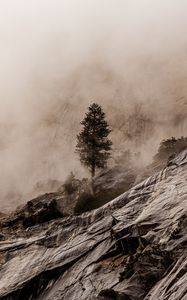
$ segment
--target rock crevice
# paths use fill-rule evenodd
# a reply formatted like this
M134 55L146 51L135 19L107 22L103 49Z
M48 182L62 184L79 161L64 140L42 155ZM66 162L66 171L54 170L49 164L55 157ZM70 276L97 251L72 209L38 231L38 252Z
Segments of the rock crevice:
M0 242L0 274L1 278L0 285L0 300L35 300L74 300L103 299L105 291L115 290L111 294L115 295L116 299L145 300L187 300L187 233L186 229L187 221L187 150L185 150L176 157L172 159L166 168L100 208L79 216L51 219L41 224L32 224L25 230L13 226L9 232L6 220L1 223L3 238Z

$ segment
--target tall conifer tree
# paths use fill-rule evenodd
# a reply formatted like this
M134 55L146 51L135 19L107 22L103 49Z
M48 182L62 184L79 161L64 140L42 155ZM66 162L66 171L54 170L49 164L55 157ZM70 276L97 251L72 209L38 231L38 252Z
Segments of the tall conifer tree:
M111 131L107 122L105 118L105 114L102 109L98 104L94 103L88 108L88 111L85 117L81 123L83 127L82 131L77 135L77 140L76 151L80 156L80 160L83 165L89 168L92 177L96 176L95 175L96 168L100 169L105 167L109 158L111 154L111 149L112 143L108 136Z

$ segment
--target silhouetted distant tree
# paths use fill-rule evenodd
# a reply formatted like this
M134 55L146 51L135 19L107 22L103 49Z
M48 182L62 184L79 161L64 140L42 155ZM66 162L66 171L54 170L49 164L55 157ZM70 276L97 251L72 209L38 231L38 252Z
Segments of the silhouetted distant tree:
M177 154L184 149L187 148L187 137L181 137L176 139L175 137L171 137L171 138L164 140L161 142L159 147L158 152L155 156L154 159L154 161L165 160L167 160L169 157Z
M109 158L111 154L111 149L112 143L108 136L111 131L107 122L105 118L105 114L102 109L98 104L94 103L88 108L88 111L85 117L81 123L83 127L82 131L77 135L77 140L76 151L80 156L80 160L83 165L89 168L92 177L96 176L95 175L96 168L100 169L105 167Z

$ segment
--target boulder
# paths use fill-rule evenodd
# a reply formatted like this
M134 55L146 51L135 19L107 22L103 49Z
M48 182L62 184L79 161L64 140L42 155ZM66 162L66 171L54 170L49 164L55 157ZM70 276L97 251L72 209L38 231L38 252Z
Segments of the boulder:
M0 300L29 300L33 299L44 300L87 300L100 299L108 296L101 293L105 290L113 290L119 299L142 300L185 300L187 296L187 230L187 149L172 160L169 165L162 170L98 209L83 214L79 216L70 216L42 223L25 230L15 231L15 235L6 232L5 240L0 241L0 274L1 278L0 285Z

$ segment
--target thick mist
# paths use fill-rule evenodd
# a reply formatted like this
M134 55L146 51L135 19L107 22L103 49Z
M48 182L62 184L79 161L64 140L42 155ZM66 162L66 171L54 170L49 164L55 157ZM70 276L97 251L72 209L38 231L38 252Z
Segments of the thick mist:
M86 174L74 152L76 137L80 128L80 123L90 103L95 102L101 104L113 131L111 135L115 151L122 151L129 148L133 151L141 150L141 159L145 164L149 163L161 140L168 137L186 135L187 127L187 37L186 33L187 23L187 0L117 0L32 0L0 0L0 77L1 81L0 92L0 210L12 209L23 201L21 196L31 193L36 182L50 179L63 180L72 170L81 176Z

